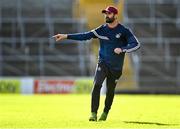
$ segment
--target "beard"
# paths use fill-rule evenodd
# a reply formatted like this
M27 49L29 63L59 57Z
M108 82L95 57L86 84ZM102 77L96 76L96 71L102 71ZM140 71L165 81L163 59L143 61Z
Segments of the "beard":
M111 23L115 21L114 15L112 18L106 17L105 21L106 19L106 23Z

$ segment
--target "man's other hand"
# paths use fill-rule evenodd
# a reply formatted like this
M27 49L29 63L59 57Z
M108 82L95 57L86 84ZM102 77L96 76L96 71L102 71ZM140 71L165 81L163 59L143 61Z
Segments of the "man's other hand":
M121 48L115 48L114 51L116 54L119 54L123 52Z

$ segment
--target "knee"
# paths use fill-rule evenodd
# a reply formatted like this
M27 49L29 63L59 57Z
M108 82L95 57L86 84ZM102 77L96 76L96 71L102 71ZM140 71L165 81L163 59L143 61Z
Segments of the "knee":
M110 85L112 86L107 87L106 94L111 95L113 95L115 92L115 86L114 86Z
M102 83L104 83L98 80L95 80L93 84L95 88L101 88L102 87Z
M94 85L93 88L92 93L96 92L100 92L102 85L101 83L95 82L94 81Z

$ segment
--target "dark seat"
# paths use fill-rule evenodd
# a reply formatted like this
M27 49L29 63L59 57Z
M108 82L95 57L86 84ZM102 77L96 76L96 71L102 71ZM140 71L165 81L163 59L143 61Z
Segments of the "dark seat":
M0 37L5 37L3 38L10 37L11 39L12 35L12 23L10 22L3 22L0 30Z
M44 23L38 23L34 22L36 23L24 23L25 31L25 36L28 37L32 38L30 37L35 38L40 37L44 37L48 38L50 34L49 33L49 29L48 29L46 24Z
M174 57L179 56L180 56L180 43L169 43L170 51L171 56L176 56Z
M177 17L177 11L178 11L176 7L172 2L171 4L169 3L167 4L157 4L155 7L155 14L156 18L169 18L176 19Z
M177 27L175 23L174 24L172 23L163 23L162 26L162 33L163 37L175 38L179 38L180 36L180 28Z
M152 26L148 23L134 23L133 25L133 29L136 36L140 38L143 37L141 38L145 38L148 37L146 38L151 37L157 37L157 25Z
M128 13L127 11L129 17L132 18L146 18L150 17L150 9L148 4L129 4L128 7L128 11L127 9Z

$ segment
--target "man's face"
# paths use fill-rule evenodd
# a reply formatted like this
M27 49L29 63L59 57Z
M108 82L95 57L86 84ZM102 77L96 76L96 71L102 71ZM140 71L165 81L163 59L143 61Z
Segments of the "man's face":
M110 23L114 22L115 18L115 15L112 13L107 12L105 13L104 14L106 23Z

